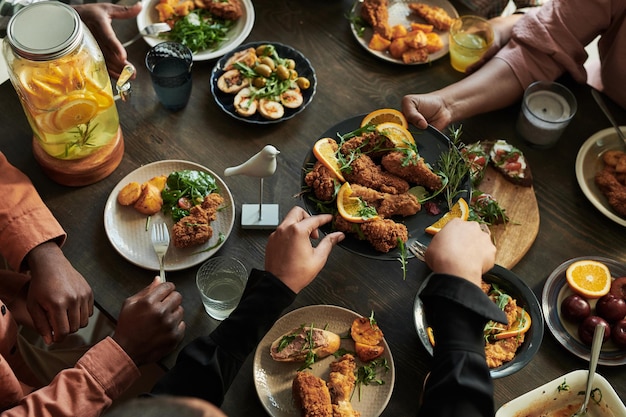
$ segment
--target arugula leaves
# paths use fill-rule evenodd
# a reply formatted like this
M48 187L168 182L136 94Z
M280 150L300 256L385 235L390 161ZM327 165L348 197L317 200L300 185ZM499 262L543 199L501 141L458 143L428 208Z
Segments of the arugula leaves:
M214 16L208 11L203 9L196 9L191 11L188 15L177 21L171 31L163 35L172 41L175 41L187 46L193 53L206 50L216 50L222 41L227 40L227 34L235 22L231 20L221 19Z
M199 204L203 201L205 196L218 190L215 179L209 174L205 172L192 170L173 171L168 177L165 188L162 192L163 203L162 212L167 215L171 215L174 221L176 222L189 214L189 209L179 206L179 199L187 199L191 204L191 206Z

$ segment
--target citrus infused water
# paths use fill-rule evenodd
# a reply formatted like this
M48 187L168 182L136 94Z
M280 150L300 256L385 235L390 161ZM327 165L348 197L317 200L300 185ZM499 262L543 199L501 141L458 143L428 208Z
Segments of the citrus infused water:
M489 44L485 38L479 34L458 32L450 36L449 51L451 60L451 64L455 70L462 72L466 71L467 67L478 61L489 46Z
M53 61L40 62L21 60L15 62L12 75L16 80L17 91L29 122L41 148L49 155L59 159L76 159L83 158L97 151L115 137L119 127L118 113L114 102L110 80L103 60L93 60L87 47L81 47L68 55Z

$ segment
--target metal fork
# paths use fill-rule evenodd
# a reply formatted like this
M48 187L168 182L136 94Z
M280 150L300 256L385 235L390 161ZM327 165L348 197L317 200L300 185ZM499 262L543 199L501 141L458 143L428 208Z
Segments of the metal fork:
M152 225L151 232L151 241L159 261L160 271L160 276L161 282L165 282L164 258L169 246L170 240L168 229L165 223L156 223Z
M143 29L134 37L128 41L122 44L124 48L127 47L143 36L155 36L161 33L170 31L171 30L170 26L166 23L154 23L147 26Z
M408 248L411 253L418 259L424 262L425 262L425 257L424 257L427 247L427 246L416 240L409 244Z

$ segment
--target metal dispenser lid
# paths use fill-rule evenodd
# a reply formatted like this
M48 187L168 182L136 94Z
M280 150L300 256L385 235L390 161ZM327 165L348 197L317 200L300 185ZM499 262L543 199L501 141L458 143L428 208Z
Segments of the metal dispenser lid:
M42 61L53 60L65 55L76 48L82 42L83 32L79 15L73 8L57 1L43 1L28 6L19 10L11 19L8 24L6 37L15 53L24 58L35 61Z

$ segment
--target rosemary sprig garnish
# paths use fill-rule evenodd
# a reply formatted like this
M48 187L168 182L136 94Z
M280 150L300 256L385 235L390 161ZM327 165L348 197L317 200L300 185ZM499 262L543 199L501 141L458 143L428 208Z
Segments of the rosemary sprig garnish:
M397 243L400 254L400 257L396 259L401 263L401 267L403 274L403 280L406 280L407 266L407 252L406 247L403 241L399 238L397 238Z
M469 172L469 168L461 154L460 150L463 144L460 140L462 133L462 126L457 129L453 127L450 128L451 139L449 148L446 152L442 152L439 157L438 166L441 175L447 178L447 183L445 187L446 198L448 206L451 209L454 204L454 197L463 191L461 188L462 181Z

